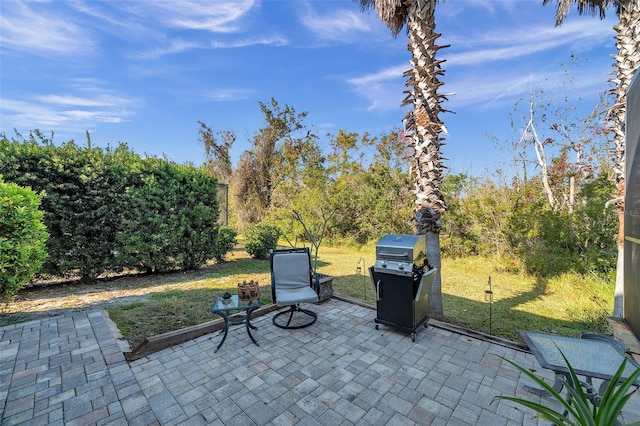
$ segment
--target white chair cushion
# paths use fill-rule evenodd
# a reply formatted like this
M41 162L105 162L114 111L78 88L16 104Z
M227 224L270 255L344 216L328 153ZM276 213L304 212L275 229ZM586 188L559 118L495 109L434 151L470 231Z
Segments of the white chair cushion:
M318 296L312 288L308 286L304 288L281 290L280 291L276 285L276 302L277 306L284 306L301 303L314 303L319 301Z

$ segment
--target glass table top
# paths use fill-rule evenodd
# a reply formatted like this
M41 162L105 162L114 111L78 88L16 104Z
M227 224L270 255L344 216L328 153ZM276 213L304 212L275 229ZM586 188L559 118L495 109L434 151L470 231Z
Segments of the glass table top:
M252 301L239 299L239 295L235 294L228 299L225 299L221 296L217 296L214 300L210 309L210 312L232 311L239 310L246 310L254 308L260 307L261 305L260 299Z
M592 339L576 338L533 332L522 331L521 335L542 367L559 372L569 372L568 368L562 356L565 356L577 374L603 379L610 379L615 373L625 359L628 359L623 375L623 379L627 377L640 366L636 363L614 344L600 339Z

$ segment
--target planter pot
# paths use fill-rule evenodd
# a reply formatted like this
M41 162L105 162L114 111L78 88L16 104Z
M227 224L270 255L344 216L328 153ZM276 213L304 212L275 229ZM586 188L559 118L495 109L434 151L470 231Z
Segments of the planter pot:
M333 296L333 285L332 287L334 277L328 275L322 274L318 274L319 280L319 303L325 301L329 299Z

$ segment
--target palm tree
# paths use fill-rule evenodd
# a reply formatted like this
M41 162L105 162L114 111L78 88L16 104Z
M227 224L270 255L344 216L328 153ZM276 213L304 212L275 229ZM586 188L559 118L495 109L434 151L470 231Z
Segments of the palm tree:
M615 103L609 112L609 122L610 128L613 133L614 151L614 169L617 192L616 197L610 202L615 204L619 221L619 228L617 240L618 256L613 317L622 317L624 285L624 270L623 266L624 252L624 206L625 184L625 149L626 95L633 77L640 66L640 0L556 0L557 4L556 19L556 25L560 25L574 3L580 14L587 13L594 15L597 11L601 19L605 17L605 10L610 6L615 5L619 21L614 27L617 51L615 55L615 77L609 81L615 84L612 92L615 97ZM543 0L543 4L547 4L553 0Z
M435 7L438 0L356 0L363 11L374 9L383 23L387 25L395 38L406 23L409 41L408 49L411 53L411 69L405 72L407 90L402 106L413 104L413 110L409 110L403 121L405 133L411 137L414 154L412 168L414 179L416 234L426 234L427 258L430 265L438 269L429 297L429 314L432 318L441 319L443 314L441 287L440 217L445 210L445 205L441 190L443 175L442 158L440 148L443 144L440 134L446 130L438 114L444 111L440 104L446 97L437 92L442 83L438 78L445 73L441 66L444 60L436 60L436 52L445 46L437 46L436 41L441 34L435 32Z

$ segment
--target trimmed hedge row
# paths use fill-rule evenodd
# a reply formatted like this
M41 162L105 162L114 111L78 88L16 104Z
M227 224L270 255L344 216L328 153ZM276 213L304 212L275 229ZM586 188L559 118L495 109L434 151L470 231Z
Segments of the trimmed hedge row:
M50 236L47 244L48 258L43 266L42 273L55 276L79 275L83 280L92 279L105 272L119 272L125 269L153 272L181 269L194 269L220 254L216 242L219 229L216 179L203 170L189 165L180 165L155 157L143 159L122 143L115 149L93 148L89 142L86 147L78 147L73 141L57 146L46 140L39 142L32 136L29 140L9 140L3 134L0 143L0 171L6 182L13 182L42 194L44 221Z

